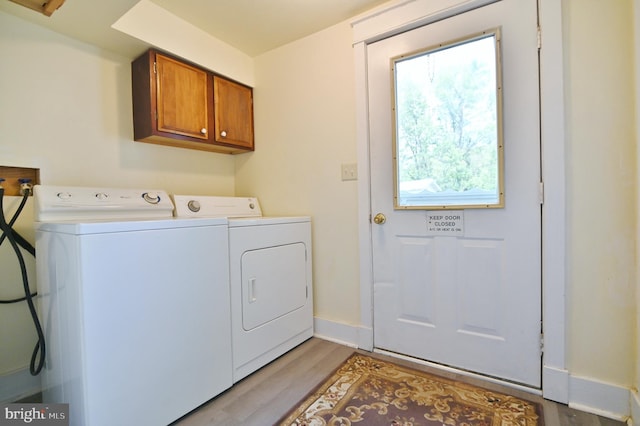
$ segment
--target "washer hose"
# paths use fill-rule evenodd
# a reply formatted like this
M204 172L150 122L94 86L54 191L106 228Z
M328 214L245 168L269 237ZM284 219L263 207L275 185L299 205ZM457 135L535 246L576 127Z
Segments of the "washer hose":
M16 238L17 233L12 228L15 221L25 205L30 193L25 191L23 199L18 209L9 223L7 223L4 214L3 202L4 196L4 188L0 187L0 230L2 230L2 235L0 238L0 244L7 238L17 256L21 271L25 295L29 310L36 329L38 339L33 351L30 364L30 373L34 376L39 374L44 365L46 351L44 334L41 326L33 300L33 296L30 291L27 273L26 265L18 244L17 239L21 240L22 243L26 243L28 251L35 256L35 249L21 237ZM36 367L36 361L38 357L38 352L40 352L40 357Z

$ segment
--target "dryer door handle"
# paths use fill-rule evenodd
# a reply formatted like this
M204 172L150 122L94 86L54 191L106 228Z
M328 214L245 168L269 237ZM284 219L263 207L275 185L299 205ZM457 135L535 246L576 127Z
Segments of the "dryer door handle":
M256 279L257 278L253 277L248 280L248 302L251 303L255 302L257 300L256 297Z

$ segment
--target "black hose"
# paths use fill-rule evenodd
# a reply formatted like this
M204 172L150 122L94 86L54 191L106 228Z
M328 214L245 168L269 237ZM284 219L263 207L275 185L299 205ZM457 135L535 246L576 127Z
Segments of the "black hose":
M8 226L16 241L16 242L28 252L35 257L35 248L25 239L16 231L12 228L18 217L22 211L27 202L29 193L25 193L21 202L13 216L9 222ZM0 235L0 244L1 246L8 233L4 232Z
M0 187L0 229L3 233L0 242L6 237L16 254L20 266L25 294L25 299L27 302L31 316L35 326L38 337L38 339L31 357L30 372L34 376L39 374L44 365L46 350L44 334L41 326L29 287L26 265L23 257L11 227L17 218L24 205L30 193L25 193L24 198L19 209L11 220L11 225L7 224L4 214L3 204L4 192L4 188ZM37 366L35 365L38 354L40 351L40 358Z
M16 231L12 228L10 228L13 234L16 243L28 252L35 257L35 248L23 237ZM27 297L25 296L20 298L12 299L7 300L3 299L0 300L0 304L11 304L26 301ZM0 245L1 245L6 236L6 235L3 231L0 237ZM38 295L37 291L30 294L32 298ZM8 225L11 227L11 221Z
M25 295L24 297L16 298L17 299L0 300L0 304L12 304L24 301L26 301L27 297ZM31 293L31 297L33 297L37 296L37 292L33 292L35 293Z
M16 243L24 249L34 257L36 256L36 254L35 247L30 243L15 230L12 228L11 230Z

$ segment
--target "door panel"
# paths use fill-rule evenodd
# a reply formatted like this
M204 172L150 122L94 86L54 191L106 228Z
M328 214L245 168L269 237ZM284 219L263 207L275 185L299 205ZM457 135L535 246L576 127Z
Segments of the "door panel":
M204 140L208 140L209 106L209 77L206 71L202 70L160 54L156 54L157 80L157 110L158 130L196 138Z
M374 347L383 349L539 388L541 363L540 341L541 319L541 256L540 158L537 35L537 12L535 0L503 0L496 3L468 12L371 44L367 48L372 216L382 212L388 218L384 224L372 224L374 299ZM427 210L394 209L392 83L391 59L432 46L456 40L494 28L500 28L499 48L502 56L502 127L504 146L504 207L490 209L462 208L454 213L461 215L460 232L433 232Z
M274 320L304 306L307 301L306 274L306 246L302 243L295 243L246 251L241 258L242 290L242 326L245 331L249 331L266 323Z
M456 280L459 284L460 292L458 296L460 309L458 328L461 333L478 334L486 337L503 338L503 320L500 316L502 306L509 301L503 300L506 277L504 275L504 242L495 240L462 240L457 252L460 253L459 266L456 270L458 275ZM475 308L480 305L480 309Z

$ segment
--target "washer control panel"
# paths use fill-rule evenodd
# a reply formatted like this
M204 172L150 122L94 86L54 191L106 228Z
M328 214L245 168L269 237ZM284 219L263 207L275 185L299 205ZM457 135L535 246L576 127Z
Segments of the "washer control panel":
M34 185L35 221L82 220L142 219L168 218L173 216L173 205L170 198L166 192L159 190L131 189L121 188L103 188L58 186Z

